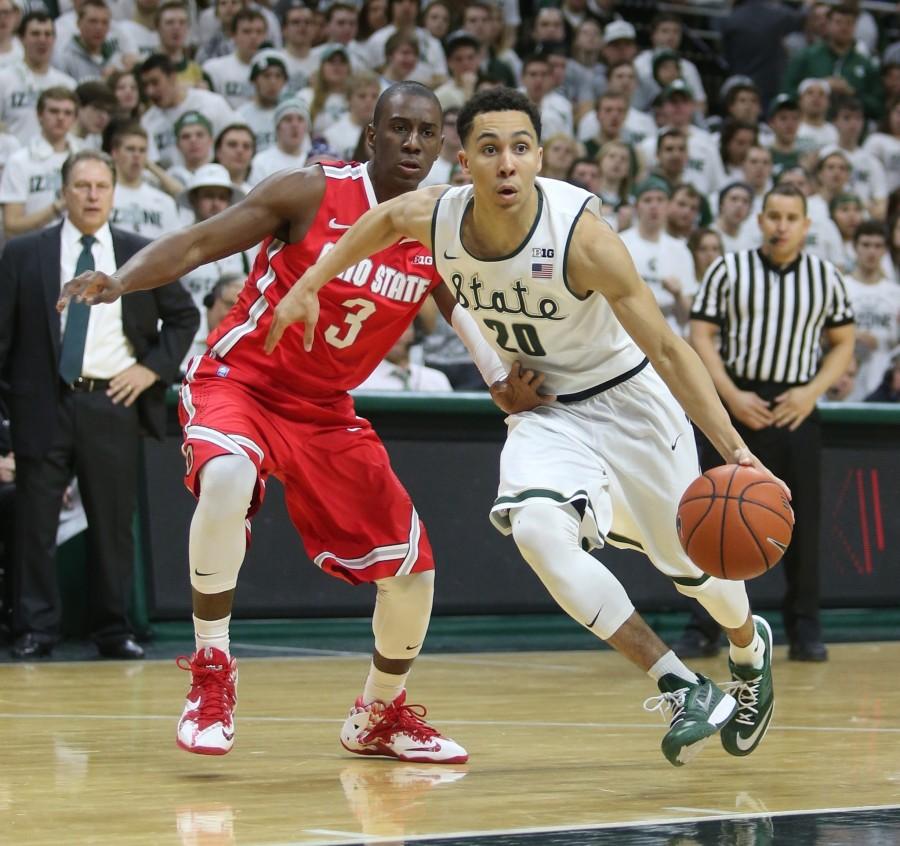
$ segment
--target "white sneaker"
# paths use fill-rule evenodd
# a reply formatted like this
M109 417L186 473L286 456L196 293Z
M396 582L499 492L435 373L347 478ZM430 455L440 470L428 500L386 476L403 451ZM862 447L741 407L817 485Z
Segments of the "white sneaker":
M379 700L364 706L361 696L356 702L342 728L340 737L341 743L348 751L363 755L378 755L396 758L404 762L453 764L464 763L469 759L466 750L453 740L442 735L423 719L427 712L423 705L405 705L406 692L402 691L392 703L386 705Z
M233 715L236 705L237 668L236 659L213 647L209 647L188 658L182 655L176 662L180 668L192 672L192 682L177 729L176 743L181 749L197 754L224 755L232 748L234 740L234 724Z

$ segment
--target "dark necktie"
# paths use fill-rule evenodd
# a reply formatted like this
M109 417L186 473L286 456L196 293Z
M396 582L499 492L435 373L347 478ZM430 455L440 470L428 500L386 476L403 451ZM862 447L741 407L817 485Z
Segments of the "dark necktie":
M72 385L81 375L82 366L91 308L86 304L72 299L69 304L59 363L59 372L63 382ZM85 271L94 269L94 262L91 248L96 239L93 235L84 235L80 238L83 248L77 260L75 271L76 276Z

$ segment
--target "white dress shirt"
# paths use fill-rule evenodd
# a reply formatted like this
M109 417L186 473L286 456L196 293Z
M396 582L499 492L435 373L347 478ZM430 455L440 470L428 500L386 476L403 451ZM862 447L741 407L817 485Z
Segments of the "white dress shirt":
M136 363L133 349L123 331L121 298L112 303L91 306L82 370L84 378L109 379ZM82 234L66 217L61 228L60 271L60 287L74 277L78 258L83 249ZM91 248L96 270L112 275L117 269L111 232L107 223L93 235L96 239ZM68 311L63 314L63 333Z
M452 392L452 386L444 373L433 368L412 363L405 367L383 360L367 378L356 390L361 391L404 391L427 392L433 391L446 392Z

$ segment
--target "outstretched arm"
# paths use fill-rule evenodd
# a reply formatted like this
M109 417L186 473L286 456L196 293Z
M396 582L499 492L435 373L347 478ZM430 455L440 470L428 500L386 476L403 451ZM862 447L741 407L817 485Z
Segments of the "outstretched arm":
M749 450L734 427L717 394L711 378L699 357L684 340L675 335L664 318L650 290L639 277L627 250L616 234L591 215L582 215L576 227L568 264L570 282L575 292L583 295L594 290L605 297L622 325L648 358L691 419L696 423L727 462L754 466L764 471L769 472Z
M445 186L437 186L404 194L385 202L366 212L340 239L334 247L305 272L275 308L272 322L265 344L265 351L271 354L287 327L295 323L304 323L304 346L307 351L312 347L315 326L318 319L318 291L329 281L347 268L395 243L403 237L411 238L430 248L431 242L431 224L434 207Z
M111 302L129 291L154 289L168 284L198 266L248 248L269 235L282 233L284 239L303 234L316 213L324 192L324 177L320 168L316 167L274 176L263 182L245 199L208 220L163 236L142 249L112 275L91 271L82 274L64 285L57 307L61 311L73 296L86 303Z

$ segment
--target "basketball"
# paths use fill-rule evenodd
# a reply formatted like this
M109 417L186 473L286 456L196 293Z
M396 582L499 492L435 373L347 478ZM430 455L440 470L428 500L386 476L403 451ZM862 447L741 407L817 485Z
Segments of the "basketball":
M682 547L694 563L705 572L715 577L736 580L747 580L765 573L779 561L790 542L794 523L793 511L781 487L759 469L730 463L705 472L690 485L681 498L677 513L676 525Z

